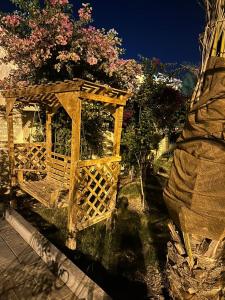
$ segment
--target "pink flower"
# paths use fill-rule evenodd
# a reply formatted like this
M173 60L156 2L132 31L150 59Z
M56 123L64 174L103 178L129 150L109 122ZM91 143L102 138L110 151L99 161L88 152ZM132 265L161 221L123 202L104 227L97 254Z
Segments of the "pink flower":
M53 6L57 4L58 1L56 0L51 0L49 1L52 6L53 4Z
M70 57L72 61L76 62L80 60L80 56L77 54L73 52L73 53L70 54Z
M59 0L59 4L64 5L68 4L70 2L67 0Z
M87 22L91 20L92 17L91 13L92 15L92 7L89 6L89 4L86 4L82 3L82 5L83 7L78 10L78 13L80 20Z
M50 4L54 6L58 4L61 5L66 5L70 2L67 0L49 0Z
M29 23L30 28L34 29L35 27L36 29L37 25L34 21L35 20L29 20L28 25Z
M94 56L89 56L91 57L87 57L87 62L91 65L96 65L98 61Z
M15 27L19 26L21 21L21 17L17 15L8 15L4 17L3 16L2 20L6 25L10 26Z
M56 43L60 45L67 45L67 38L66 37L62 35L58 35L57 37L56 35Z

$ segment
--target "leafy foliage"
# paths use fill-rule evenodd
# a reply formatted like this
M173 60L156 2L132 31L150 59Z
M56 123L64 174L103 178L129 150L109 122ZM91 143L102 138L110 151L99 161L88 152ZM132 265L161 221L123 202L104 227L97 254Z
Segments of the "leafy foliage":
M90 159L94 156L102 157L103 153L103 133L107 131L111 131L113 126L113 119L109 111L108 111L99 103L82 102L82 111L81 134L81 159ZM54 116L52 121L53 129L53 151L65 155L70 156L71 152L71 120L64 109L60 108Z
M156 74L161 71L165 71L165 66L161 64L159 60L146 58L142 60L143 66L144 78L143 82L128 105L127 112L125 112L123 141L123 155L128 167L135 166L145 175L146 169L154 157L150 150L156 150L160 140L167 134L180 128L185 119L186 111L186 98L182 95L180 91L175 89L169 85L170 81L170 74L167 75L168 81L158 82L154 79Z

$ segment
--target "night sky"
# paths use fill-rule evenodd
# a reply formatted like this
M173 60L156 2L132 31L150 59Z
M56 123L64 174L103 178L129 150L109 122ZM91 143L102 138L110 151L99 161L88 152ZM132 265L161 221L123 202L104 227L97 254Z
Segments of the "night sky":
M179 62L177 63L188 62L198 64L200 60L198 37L204 28L204 10L199 5L197 0L112 0L88 0L90 1L71 0L70 2L74 4L74 8L77 9L80 7L82 2L90 2L93 8L94 26L108 29L112 28L116 29L123 40L123 46L126 50L125 58L137 58L139 54L146 57L157 57L163 62ZM12 9L12 5L10 5L10 1L5 0L0 2L0 10L7 11Z

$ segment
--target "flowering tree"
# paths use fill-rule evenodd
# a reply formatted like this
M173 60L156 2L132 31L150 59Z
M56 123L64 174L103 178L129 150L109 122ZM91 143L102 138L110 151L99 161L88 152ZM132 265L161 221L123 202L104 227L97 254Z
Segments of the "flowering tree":
M141 72L141 67L133 60L125 60L120 58L123 51L121 47L121 41L116 31L112 29L107 32L103 29L98 29L90 25L92 18L92 9L89 4L82 4L82 6L78 11L78 18L74 18L72 7L68 0L45 0L43 6L39 0L11 0L19 9L11 14L0 14L0 45L6 50L7 54L4 59L4 62L14 61L18 66L18 71L12 72L10 82L22 84L27 82L34 83L66 79L71 79L75 77L79 77L92 80L96 80L116 86L133 90L136 82L136 78ZM9 81L4 83L6 87Z

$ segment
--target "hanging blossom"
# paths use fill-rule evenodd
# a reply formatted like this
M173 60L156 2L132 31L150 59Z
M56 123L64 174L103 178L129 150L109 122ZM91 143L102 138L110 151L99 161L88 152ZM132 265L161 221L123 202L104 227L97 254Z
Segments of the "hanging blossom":
M124 88L134 89L136 82L136 78L141 72L140 66L133 60L121 60L120 57L123 52L121 45L121 40L115 30L106 31L89 25L92 19L92 9L89 4L82 4L82 6L78 11L79 18L76 20L69 12L71 7L68 0L46 0L43 7L31 6L33 9L25 14L21 12L0 16L0 45L7 51L8 55L3 59L17 63L19 67L19 71L12 73L14 82L10 80L14 85L15 82L22 81L38 82L38 80L42 80L41 75L46 80L52 80L51 76L63 78L82 76L87 73L93 74L94 79L98 80L98 73L102 80ZM49 71L44 73L43 68ZM77 75L77 71L81 72ZM105 74L105 80L103 74Z
M66 62L71 60L75 61L82 60L91 66L98 65L98 68L104 71L108 76L111 72L109 67L118 60L119 56L122 51L120 47L122 41L118 38L118 34L115 30L111 30L106 33L105 30L96 29L94 26L90 26L85 28L81 28L78 32L78 38L72 41L72 43L70 51L64 51L59 54L57 58L60 61L57 64L57 69L60 69L60 63L62 67ZM71 57L71 53L73 54L73 58Z
M49 0L50 4L54 6L57 5L64 5L62 6L69 4L69 1L67 0Z
M82 3L82 8L79 9L78 12L79 17L81 21L83 21L87 22L91 21L92 17L92 7L90 7L90 5L86 3L87 4Z
M58 45L63 46L67 45L73 34L73 23L70 19L70 17L59 9L52 13L51 8L45 8L41 11L36 10L33 14L34 17L24 20L20 17L16 15L12 15L6 16L1 19L2 27L0 28L4 28L0 31L1 45L8 51L8 59L21 64L26 62L27 66L23 71L26 69L26 75L28 69L35 71L34 69L42 67L52 56L52 53ZM12 28L18 25L22 25L31 33L21 37L20 30L17 34ZM66 2L61 1L60 4L66 4ZM22 73L21 68L19 73ZM5 24L7 27L3 27Z
M111 75L114 75L118 82L120 82L120 86L123 87L123 83L126 82L128 90L133 91L134 91L134 88L136 88L138 84L138 80L139 76L143 73L141 65L136 63L136 61L132 59L127 60L121 59L120 59L114 64L116 65L111 66L114 70L113 74Z
M21 17L15 14L11 15L8 15L2 18L2 22L6 25L8 26L15 27L19 26L21 21Z

